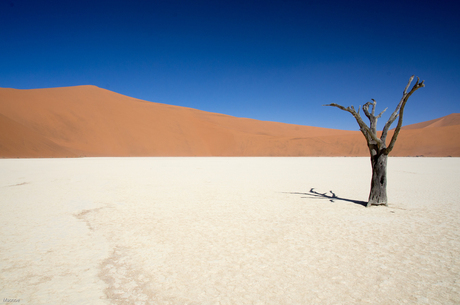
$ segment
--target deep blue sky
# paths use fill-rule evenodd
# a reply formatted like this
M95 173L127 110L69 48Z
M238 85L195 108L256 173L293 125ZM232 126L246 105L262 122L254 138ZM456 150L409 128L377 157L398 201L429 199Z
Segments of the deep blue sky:
M0 0L0 87L24 89L70 86L91 84L136 98L255 119L324 127L357 130L357 125L351 115L338 109L320 106L332 102L358 107L373 98L378 102L377 111L389 107L382 121L386 120L398 102L410 76L414 74L425 80L426 86L412 96L406 108L404 124L409 124L432 119L460 111L460 5L458 1L302 1L298 0L234 1L132 1L64 0L48 1Z

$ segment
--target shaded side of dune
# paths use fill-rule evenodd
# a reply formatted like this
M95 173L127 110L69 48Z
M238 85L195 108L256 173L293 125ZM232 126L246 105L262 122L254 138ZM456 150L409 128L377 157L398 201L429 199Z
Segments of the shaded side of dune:
M206 112L194 109L143 101L93 86L79 86L60 88L24 90L0 88L0 157L20 157L136 156L368 156L367 148L364 140L358 131L347 131L262 121ZM458 142L460 135L460 118L456 117L408 128L402 131L392 156L460 156L460 146Z
M60 157L78 157L74 153L44 137L39 133L8 118L0 114L0 156L4 158L34 158L43 157L47 158Z

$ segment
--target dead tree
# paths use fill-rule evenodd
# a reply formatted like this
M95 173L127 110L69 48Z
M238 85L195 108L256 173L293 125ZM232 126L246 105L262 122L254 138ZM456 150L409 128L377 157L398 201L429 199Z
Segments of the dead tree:
M420 82L418 76L416 83L408 93L408 90L415 76L412 76L404 90L402 98L394 111L384 126L380 138L377 135L377 121L386 110L386 109L376 116L375 115L376 100L372 99L372 102L368 102L363 105L363 111L370 122L369 126L363 121L360 115L360 106L356 112L354 106L346 107L333 103L323 106L333 106L345 111L351 113L356 120L362 133L366 139L370 154L372 173L371 187L367 207L374 205L388 205L386 188L387 184L387 161L388 155L393 149L402 126L404 110L406 104L410 96L418 89L425 86L424 81ZM399 116L398 123L388 146L386 144L386 139L391 125ZM371 111L368 110L371 106Z

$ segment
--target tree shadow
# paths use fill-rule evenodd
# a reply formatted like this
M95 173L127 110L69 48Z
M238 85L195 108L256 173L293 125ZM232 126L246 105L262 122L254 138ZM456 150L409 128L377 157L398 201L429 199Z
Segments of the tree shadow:
M309 197L300 197L303 198L314 198L327 199L331 202L333 202L337 200L343 201L350 202L366 207L367 206L367 202L358 200L351 199L339 197L331 190L327 193L320 193L314 190L312 187L308 193L294 192L288 192L291 194L303 195L307 195Z

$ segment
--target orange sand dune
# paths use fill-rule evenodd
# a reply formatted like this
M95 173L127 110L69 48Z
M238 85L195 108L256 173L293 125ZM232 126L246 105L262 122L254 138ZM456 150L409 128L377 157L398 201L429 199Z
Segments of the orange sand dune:
M63 156L76 157L76 155L44 137L39 133L12 120L0 114L0 155L3 157L13 158L18 157L61 157Z
M415 124L408 125L403 127L402 129L406 129L407 130L412 129L429 128L438 127L451 126L460 125L460 113L454 113L447 116L432 120Z
M78 86L59 88L23 90L0 88L0 157L66 157L89 156L367 156L368 152L364 139L358 131L347 131L263 121L235 117L188 108L143 101L93 86ZM454 114L440 119L408 126L401 133L392 155L397 156L460 156L460 114Z

